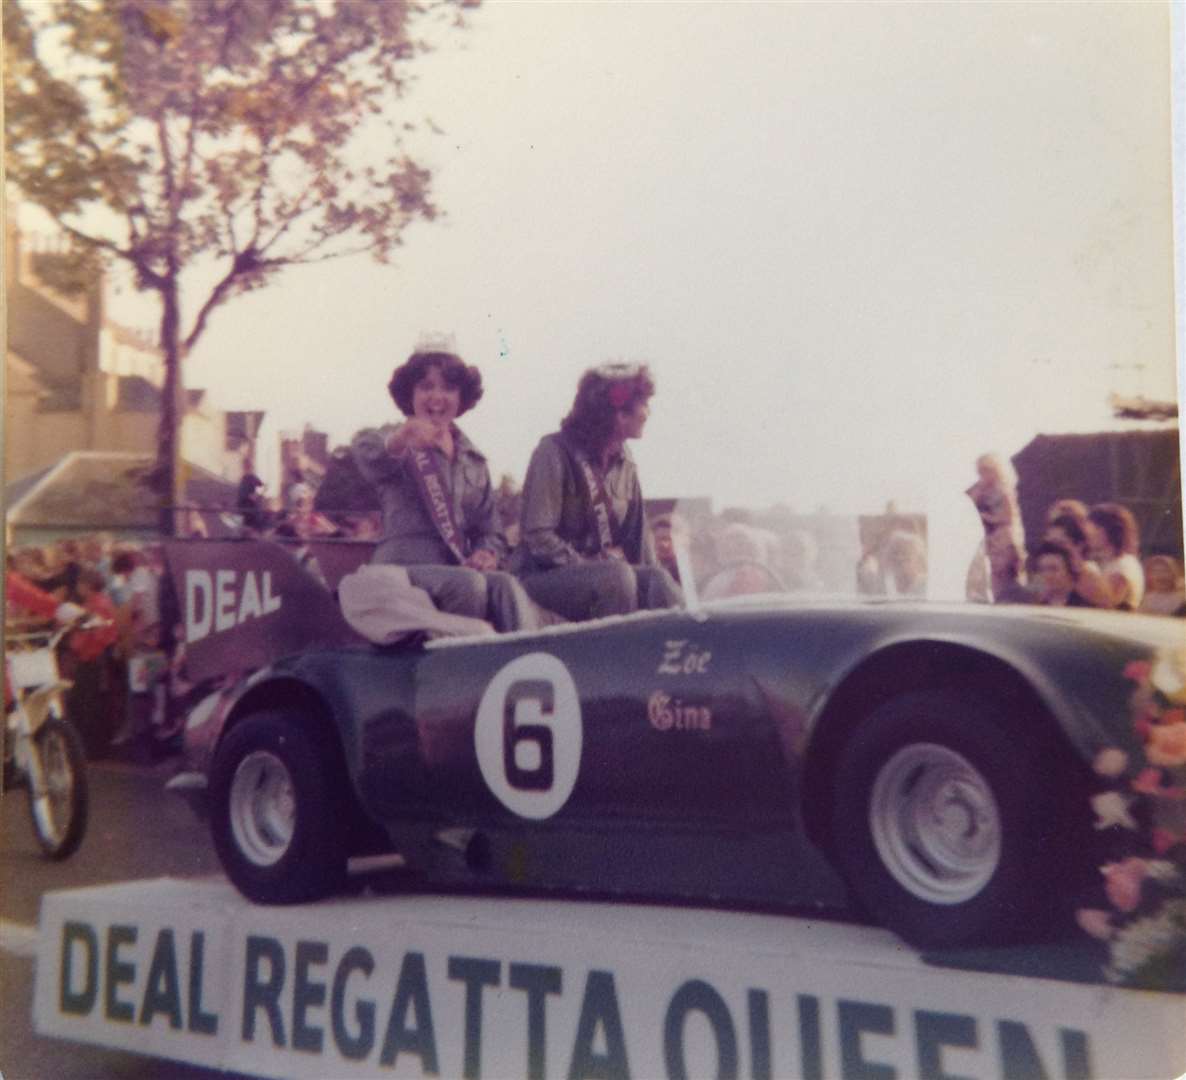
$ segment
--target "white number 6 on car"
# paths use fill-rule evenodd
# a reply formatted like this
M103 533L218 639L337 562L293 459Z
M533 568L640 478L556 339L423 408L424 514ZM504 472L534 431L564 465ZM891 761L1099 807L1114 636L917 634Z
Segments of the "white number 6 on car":
M524 818L545 819L558 812L571 796L579 771L583 737L580 703L573 679L561 660L549 654L537 652L517 658L502 668L488 685L480 701L475 724L475 748L481 772L491 792L511 811Z

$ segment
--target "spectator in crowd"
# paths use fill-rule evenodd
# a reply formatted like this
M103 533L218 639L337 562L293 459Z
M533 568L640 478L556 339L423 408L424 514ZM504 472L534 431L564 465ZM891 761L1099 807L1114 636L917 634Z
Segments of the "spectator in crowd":
M1146 584L1146 591L1138 610L1144 613L1167 615L1178 615L1186 613L1186 588L1184 588L1182 562L1167 554L1154 554L1146 558L1143 564Z
M248 472L240 480L236 496L236 510L242 520L245 533L259 535L268 529L271 523L271 515L268 509L263 480L253 473Z
M303 482L291 484L286 494L286 512L275 528L275 535L279 537L306 540L340 535L338 527L324 515L314 509L314 492L311 486Z
M129 548L119 548L113 552L110 575L107 585L107 594L118 610L126 606L131 596L130 579L138 563L136 552Z
M1075 509L1074 500L1062 500L1060 504L1066 512L1048 519L1048 523L1043 539L1063 544L1073 550L1078 560L1077 565L1076 590L1088 606L1099 607L1110 607L1110 593L1099 567L1092 557L1088 538L1086 510L1081 514Z
M1045 539L1034 552L1031 560L1036 581L1037 603L1050 606L1092 607L1075 588L1082 571L1084 561L1074 548L1057 540Z
M114 680L120 675L114 666L112 653L119 636L116 608L105 592L105 580L99 570L84 566L79 573L77 588L82 607L99 626L74 631L69 640L69 646L76 660L72 674L72 686L67 696L68 712L82 736L88 757L97 758L105 755L119 720L113 713L113 703L119 692Z
M500 570L506 550L486 458L454 422L478 403L483 392L480 370L449 351L419 350L394 371L387 390L406 419L402 424L357 433L351 446L360 474L376 489L382 508L384 526L371 562L406 566L412 584L425 590L442 611L490 621L499 630L536 628L539 615L522 586L510 573Z
M887 574L890 595L902 597L925 597L927 592L927 553L925 541L918 534L896 529L887 539L884 546L884 563Z
M883 568L875 550L863 550L855 568L857 594L863 596L879 596L885 594L886 588Z
M1022 571L1018 554L1013 546L1002 546L989 551L988 559L993 587L993 604L1030 604L1035 602L1034 594L1022 581Z
M1024 540L1016 494L1016 477L1012 468L998 454L983 454L976 461L978 479L966 492L975 505L985 531L984 542L975 559L989 561L989 577L993 598L1000 592L1009 591L1013 583L1009 576L1011 566L1021 567L1024 556ZM974 572L970 571L969 577L974 578ZM993 564L998 568L994 575Z
M516 555L517 567L527 591L538 604L573 621L630 612L640 608L666 608L681 602L680 588L658 560L644 510L637 470L625 443L643 435L654 385L646 365L609 364L583 373L572 408L556 433L542 437L532 456L524 483L520 546Z
M35 588L45 591L42 584L51 576L42 550L32 545L8 550L7 569Z
M1088 506L1080 500L1068 498L1055 500L1046 510L1045 523L1049 525L1059 518L1068 515L1080 521L1085 521L1088 513Z
M1139 531L1134 517L1126 507L1116 503L1100 503L1089 511L1086 528L1089 547L1104 579L1106 606L1120 610L1133 611L1139 607L1144 597L1145 588L1144 573L1137 555L1139 548Z
M656 517L652 524L656 557L659 563L671 576L678 583L680 579L675 549L673 516L669 514L664 514Z
M725 525L716 542L721 567L704 583L701 593L703 600L714 600L732 596L784 591L785 585L772 564L771 542L777 543L777 538L765 530L737 521Z
M70 540L61 540L43 551L48 575L37 582L38 586L51 593L63 602L80 603L77 587L78 578L82 568L75 542Z
M124 604L117 609L121 632L121 653L126 662L128 695L124 719L112 739L113 746L148 739L154 726L161 722L165 705L160 676L165 666L161 627L161 580L163 565L158 548L148 547L142 550L126 549L117 555L113 566L126 571L126 581L118 592L126 598Z
M56 620L61 623L66 623L85 615L84 609L72 602L64 602L40 587L21 573L17 566L18 560L9 558L6 570L6 608L13 608L42 622Z
M78 548L82 565L99 571L105 580L111 576L111 569L114 544L112 536L108 533L98 533L92 536L84 537L79 541Z

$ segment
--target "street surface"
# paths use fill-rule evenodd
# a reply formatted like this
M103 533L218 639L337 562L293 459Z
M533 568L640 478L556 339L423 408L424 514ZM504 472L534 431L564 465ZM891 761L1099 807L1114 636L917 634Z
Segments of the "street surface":
M42 858L34 838L23 788L7 792L0 804L0 1072L5 1080L98 1080L111 1077L132 1080L226 1080L231 1074L158 1059L38 1037L32 1030L33 953L41 895L45 892L126 880L161 877L203 877L220 872L207 830L179 798L164 792L163 785L177 768L171 761L148 767L100 761L89 765L91 813L87 834L77 854L58 864Z

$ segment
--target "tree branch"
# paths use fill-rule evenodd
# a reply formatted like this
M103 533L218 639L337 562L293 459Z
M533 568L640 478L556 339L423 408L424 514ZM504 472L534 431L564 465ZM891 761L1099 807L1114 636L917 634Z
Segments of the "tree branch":
M246 253L237 253L233 260L230 268L214 287L199 311L192 330L182 343L183 352L187 354L191 351L203 332L212 311L227 298L238 280L248 272L243 263ZM251 265L254 267L254 258Z

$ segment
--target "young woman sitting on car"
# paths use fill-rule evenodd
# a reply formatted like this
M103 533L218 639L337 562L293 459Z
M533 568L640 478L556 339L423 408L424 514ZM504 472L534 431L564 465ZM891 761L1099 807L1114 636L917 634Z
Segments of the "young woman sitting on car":
M682 593L670 574L659 564L645 516L637 470L625 442L642 437L655 384L645 365L610 364L584 372L572 407L558 431L542 438L531 458L523 490L520 543L515 566L527 591L536 602L572 621L631 612L639 608L665 608L681 603Z
M406 422L360 432L353 440L352 451L359 470L378 492L382 513L382 531L371 562L406 566L412 584L426 591L440 610L489 621L497 630L535 629L539 615L514 576L499 570L505 550L486 458L454 422L477 404L483 393L480 371L449 351L419 350L394 371L387 389Z

